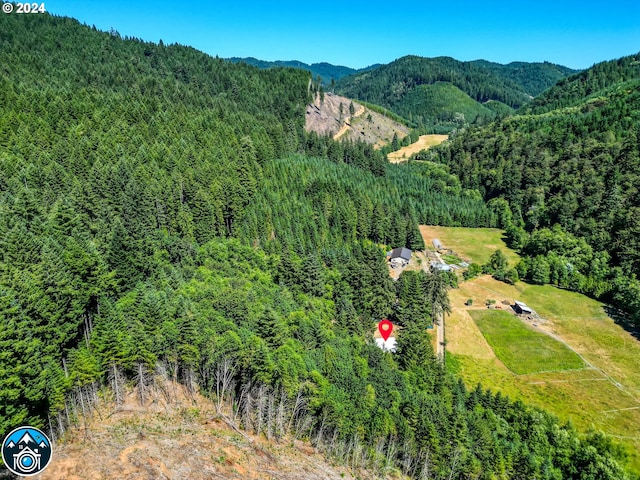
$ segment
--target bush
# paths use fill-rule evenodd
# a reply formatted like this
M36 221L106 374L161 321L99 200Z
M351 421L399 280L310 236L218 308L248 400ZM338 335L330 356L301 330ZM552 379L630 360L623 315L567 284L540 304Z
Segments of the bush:
M482 272L482 268L479 264L473 263L471 263L467 269L468 270L465 270L463 274L463 278L466 280L472 279L476 277Z
M512 268L506 271L504 276L503 281L512 285L519 281L519 277L518 272L515 268Z
M498 248L491 256L488 263L482 266L482 270L484 273L495 274L493 273L504 272L508 267L508 261L504 253Z

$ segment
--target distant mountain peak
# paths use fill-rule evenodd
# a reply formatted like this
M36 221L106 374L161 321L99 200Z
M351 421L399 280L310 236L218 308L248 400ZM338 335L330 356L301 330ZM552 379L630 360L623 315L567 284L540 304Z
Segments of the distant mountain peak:
M337 81L344 77L377 68L379 64L372 65L361 69L355 69L350 67L323 62L308 64L298 60L284 60L268 61L262 60L252 57L230 57L225 60L235 63L243 62L261 68L290 67L306 70L310 72L313 78L321 77L325 85L329 84L331 80Z

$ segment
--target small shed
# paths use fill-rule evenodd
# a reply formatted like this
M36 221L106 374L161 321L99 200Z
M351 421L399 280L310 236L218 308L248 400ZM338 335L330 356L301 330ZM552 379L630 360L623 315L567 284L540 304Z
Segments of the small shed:
M451 271L452 269L453 268L449 265L445 263L443 263L433 262L432 265L433 268L439 271Z
M443 248L443 246L439 239L437 239L437 238L433 240L432 243L436 250L439 250Z
M517 301L515 301L513 307L517 314L530 314L533 312L531 308L526 305L525 303Z
M408 264L411 258L412 254L411 250L405 247L400 247L392 250L389 255L390 261L394 265L399 265L404 266Z

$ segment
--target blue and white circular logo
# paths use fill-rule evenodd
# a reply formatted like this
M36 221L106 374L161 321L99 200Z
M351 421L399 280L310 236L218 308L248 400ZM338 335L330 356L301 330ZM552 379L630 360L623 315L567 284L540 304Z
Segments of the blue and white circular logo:
M28 426L24 426L15 429L6 436L2 444L2 459L7 469L16 475L25 476L33 476L43 471L48 465L52 457L52 449L50 440L43 432L36 428Z

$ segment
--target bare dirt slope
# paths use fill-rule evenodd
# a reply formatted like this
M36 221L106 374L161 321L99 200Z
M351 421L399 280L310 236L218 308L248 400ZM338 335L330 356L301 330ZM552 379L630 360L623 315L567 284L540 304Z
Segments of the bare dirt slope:
M43 473L33 478L40 480L204 480L216 479L271 480L336 480L374 477L362 471L353 472L346 467L334 465L309 444L295 439L267 440L264 435L251 435L236 428L227 418L216 414L214 404L197 394L188 394L182 386L176 386L176 399L170 404L157 398L141 407L134 395L129 395L124 403L117 408L111 403L99 406L89 418L81 418L80 426L68 430L63 439L55 443L52 462Z
M352 100L348 98L329 93L325 93L323 102L317 95L313 104L307 105L306 114L306 130L315 132L321 135L331 134L335 139L361 140L379 147L391 142L395 133L400 139L409 134L409 128L367 108L363 105L353 100L354 110L354 116L350 115L349 108ZM340 114L340 104L344 113Z
M432 134L428 135L423 135L414 143L394 152L390 152L387 156L391 163L399 163L406 160L412 155L421 151L426 150L443 142L448 139L448 135L443 135Z

